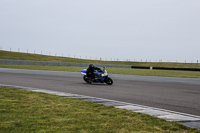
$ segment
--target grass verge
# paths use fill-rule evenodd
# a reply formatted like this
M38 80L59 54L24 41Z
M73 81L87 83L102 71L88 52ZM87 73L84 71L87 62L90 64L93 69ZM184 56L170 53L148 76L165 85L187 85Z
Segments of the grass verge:
M132 112L124 109L118 109L111 106L106 106L86 101L79 100L70 98L64 98L59 96L47 94L15 89L0 87L0 115L1 113L0 122L0 132L61 132L83 132L81 133L90 132L103 132L101 133L110 132L163 132L174 132L178 133L195 132L200 132L200 130L195 128L189 128L183 125L176 122L168 122L164 120L144 114Z
M93 60L81 59L65 57L59 57L51 56L36 54L24 53L16 52L12 52L0 50L0 59L4 59L19 60L39 61L43 61L58 62L63 62L80 63L85 63L102 64L106 64L123 65L139 66L144 67L159 67L176 68L200 68L200 63L178 63L160 62L140 62L122 61L109 61Z
M153 76L157 76L174 77L179 77L196 78L200 78L200 72L190 71L184 71L166 70L156 70L140 69L136 69L118 68L106 68L108 72L108 73L115 74L119 74L136 75ZM86 69L86 67L75 67L57 66L46 66L28 65L6 65L0 64L0 68L10 68L25 69L40 70L44 70L61 71L65 71L80 72L81 69Z

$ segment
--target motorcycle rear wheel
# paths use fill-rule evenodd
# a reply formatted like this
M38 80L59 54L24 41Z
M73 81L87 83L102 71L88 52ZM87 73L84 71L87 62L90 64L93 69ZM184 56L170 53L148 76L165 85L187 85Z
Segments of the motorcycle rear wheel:
M92 83L91 78L89 78L85 75L84 74L83 78L85 82L91 84Z

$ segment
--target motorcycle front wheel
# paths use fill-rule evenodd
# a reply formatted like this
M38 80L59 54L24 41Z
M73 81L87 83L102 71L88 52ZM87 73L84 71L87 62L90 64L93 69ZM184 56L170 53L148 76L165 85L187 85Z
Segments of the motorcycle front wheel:
M106 84L111 85L113 84L113 80L112 79L108 77L106 81Z

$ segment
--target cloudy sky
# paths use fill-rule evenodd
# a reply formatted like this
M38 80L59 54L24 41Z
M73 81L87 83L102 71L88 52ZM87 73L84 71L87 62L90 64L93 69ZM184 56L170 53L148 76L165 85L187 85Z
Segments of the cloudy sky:
M156 61L160 60L167 61L183 61L187 60L188 62L200 60L200 0L0 0L0 46L2 50L8 50L24 52L34 53L45 54L65 56L97 59L101 58L109 60L113 59L125 60L127 59L141 61Z

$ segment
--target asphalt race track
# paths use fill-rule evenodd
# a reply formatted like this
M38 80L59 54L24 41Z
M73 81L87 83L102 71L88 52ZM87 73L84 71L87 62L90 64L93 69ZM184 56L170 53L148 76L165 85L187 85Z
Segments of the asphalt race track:
M108 99L137 104L153 107L175 111L195 115L200 116L200 79L190 78L178 78L166 77L146 76L124 75L111 74L109 75L115 83L111 86L104 84L88 84L84 82L80 73L74 72L43 71L39 70L28 70L12 69L0 68L0 84L12 85L29 87L38 88L56 91L77 94Z

